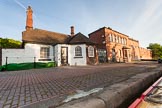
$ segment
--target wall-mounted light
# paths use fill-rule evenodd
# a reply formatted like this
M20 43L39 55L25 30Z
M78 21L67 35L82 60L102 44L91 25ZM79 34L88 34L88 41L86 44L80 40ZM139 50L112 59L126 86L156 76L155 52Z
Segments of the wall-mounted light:
M107 42L104 41L101 43L105 44Z

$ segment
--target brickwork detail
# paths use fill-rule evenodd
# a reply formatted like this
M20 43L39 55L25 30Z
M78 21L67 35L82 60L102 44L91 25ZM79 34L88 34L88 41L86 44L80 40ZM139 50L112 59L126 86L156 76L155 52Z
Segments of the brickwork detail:
M147 49L143 48L142 49L139 45L139 41L131 38L128 36L112 29L111 28L103 27L89 34L89 38L94 42L98 44L97 45L98 49L105 49L107 54L107 57L108 61L119 62L130 62L134 60L147 59L152 59L151 51Z
M31 6L28 6L27 13L26 11L27 15L26 24L26 28L27 32L28 30L32 30L33 28L33 15L32 17L33 12Z

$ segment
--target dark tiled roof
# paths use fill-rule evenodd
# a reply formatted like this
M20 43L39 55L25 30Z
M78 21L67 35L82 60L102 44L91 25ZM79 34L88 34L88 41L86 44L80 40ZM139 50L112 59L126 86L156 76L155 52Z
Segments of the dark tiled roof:
M51 45L62 43L66 43L69 36L66 34L58 33L44 30L38 29L32 29L34 30L25 31L23 32L22 37L22 41L25 42L39 43L48 44L53 44Z
M91 41L91 40L81 33L77 33L77 34L73 36L70 38L68 43L71 44L96 44Z

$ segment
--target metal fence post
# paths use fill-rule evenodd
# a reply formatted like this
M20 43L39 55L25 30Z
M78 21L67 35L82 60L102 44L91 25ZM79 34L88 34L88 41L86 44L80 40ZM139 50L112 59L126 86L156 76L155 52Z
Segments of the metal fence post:
M36 68L36 57L34 57L34 68Z
M7 71L8 60L8 57L6 57L6 66L5 67Z
M0 45L0 67L2 64L2 49Z

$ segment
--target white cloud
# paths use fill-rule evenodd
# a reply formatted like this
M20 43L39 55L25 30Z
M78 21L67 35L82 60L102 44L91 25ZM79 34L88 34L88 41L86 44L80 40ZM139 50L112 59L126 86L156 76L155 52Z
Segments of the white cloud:
M137 37L139 38L137 39L141 39L140 42L141 43L146 46L146 41L147 42L157 41L155 40L159 38L157 37L152 36L154 35L158 32L154 29L157 29L159 24L159 20L160 20L162 16L161 11L160 9L162 5L162 1L160 0L155 0L157 1L153 0L146 0L145 4L143 6L143 10L140 10L142 11L138 13L138 17L135 18L138 20L134 20L134 25L133 23L132 27L130 31L130 34L132 34ZM159 35L161 34L156 34ZM147 45L148 44L150 43L147 43Z
M140 13L139 11L139 17L137 17L137 19L134 23L134 25L132 29L132 32L142 32L144 30L145 32L146 26L150 26L155 22L156 22L159 17L161 17L161 13L160 15L156 15L160 13L157 13L157 12L162 3L162 1L160 0L156 1L158 0L154 1L156 0L150 0L149 3L148 1L144 7L143 6L144 10Z

